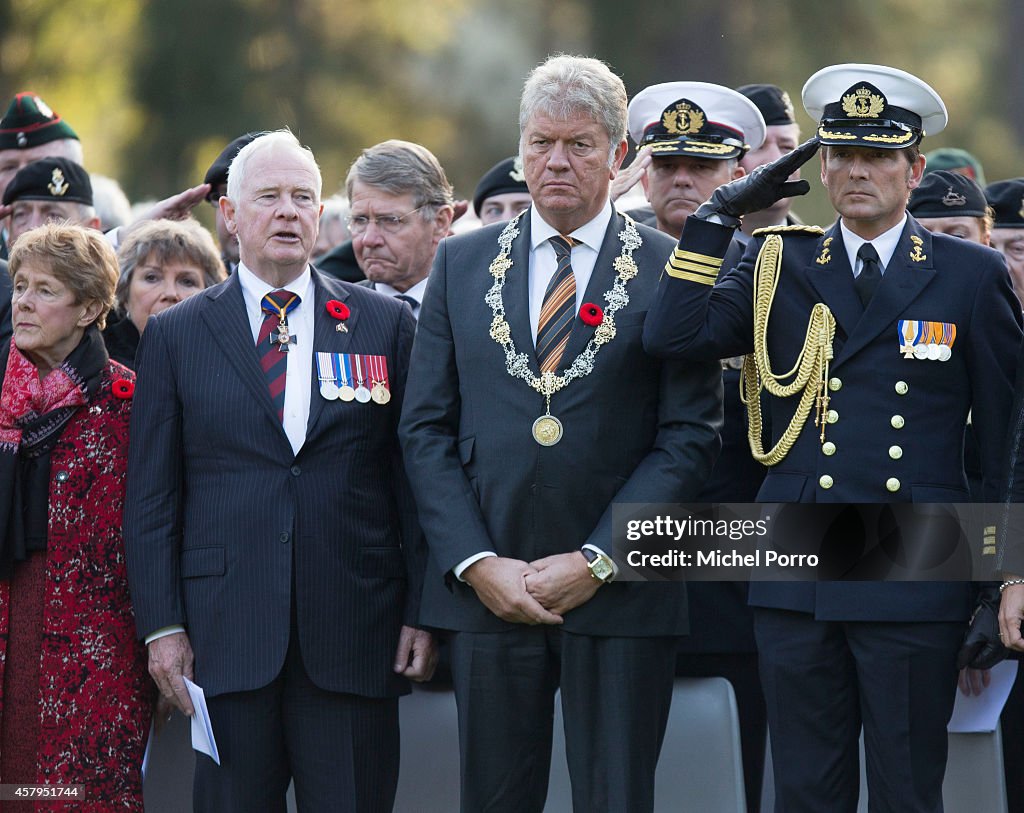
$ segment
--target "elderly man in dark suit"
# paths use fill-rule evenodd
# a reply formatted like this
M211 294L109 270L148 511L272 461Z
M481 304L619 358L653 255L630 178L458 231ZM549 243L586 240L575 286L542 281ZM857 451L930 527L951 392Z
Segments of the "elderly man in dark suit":
M686 631L686 598L682 584L617 583L611 545L612 503L692 500L709 473L720 444L721 390L718 363L664 364L642 353L640 331L671 239L616 213L608 201L609 185L626 151L626 95L621 80L598 60L559 55L534 70L525 84L520 111L520 150L534 206L507 224L498 224L441 242L422 309L402 426L405 456L431 555L424 597L424 623L452 631L453 676L459 713L463 811L541 811L546 797L554 693L561 688L569 767L576 811L650 811L653 806L654 773L671 698L676 636Z
M346 191L350 204L349 226L354 254L367 279L360 284L408 304L417 319L428 281L428 277L438 243L447 235L453 219L453 190L439 161L427 148L415 143L392 139L365 149L350 167L346 180Z
M963 435L969 411L978 434L986 500L995 500L1003 461L1021 319L1003 260L990 249L923 229L905 209L922 176L921 138L946 126L946 108L935 91L915 76L884 66L853 64L822 68L803 88L804 105L819 125L816 138L775 162L719 189L687 221L645 325L644 347L664 358L698 359L747 354L766 390L773 446L761 445L757 392L747 388L756 458L770 466L758 498L769 503L950 503L970 500L963 464ZM956 655L972 608L973 590L970 582L804 582L755 582L750 589L771 738L778 811L853 811L858 799L858 736L863 726L870 810L924 813L941 811L948 724L956 689ZM815 227L779 226L756 233L739 266L729 269L722 262L740 217L809 186L786 178L817 151L821 142L821 180L840 219L828 232ZM788 389L787 371L802 352L802 384ZM797 405L818 401L819 421Z
M239 238L240 266L228 281L150 319L140 347L125 525L130 580L139 633L148 641L151 671L163 695L191 712L181 677L191 675L205 690L222 763L198 757L194 807L202 811L284 810L285 790L293 777L300 809L390 811L398 778L398 696L407 690L407 679L429 678L435 659L432 637L415 628L425 554L400 459L397 429L414 326L407 307L363 289L325 278L308 265L319 218L321 178L313 156L286 131L263 135L239 151L231 166L226 197L220 201L228 228Z

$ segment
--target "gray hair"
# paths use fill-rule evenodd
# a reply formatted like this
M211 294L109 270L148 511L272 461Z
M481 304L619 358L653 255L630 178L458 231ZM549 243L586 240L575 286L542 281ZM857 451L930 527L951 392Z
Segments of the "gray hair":
M612 154L627 135L627 93L621 78L614 74L606 63L593 58L561 54L549 58L530 73L524 85L520 105L519 124L521 141L530 118L539 113L560 119L585 115L600 123L606 131L612 146Z
M95 209L101 223L101 228L104 232L117 227L125 226L131 221L131 205L126 195L118 181L110 177L98 174L90 174Z
M262 133L241 149L232 161L228 169L227 196L234 202L238 201L247 173L247 164L255 154L263 150L287 149L301 152L307 156L314 171L316 183L316 194L318 202L322 192L322 179L320 169L311 150L303 146L288 128Z
M133 229L119 247L117 255L120 267L120 273L116 287L116 304L123 313L126 308L130 284L135 269L150 258L160 267L171 261L196 265L202 271L204 287L209 287L225 279L226 275L222 260L210 233L192 218L181 221L162 220L148 221Z
M453 188L437 158L427 148L415 143L391 139L363 150L360 156L351 165L346 180L346 192L351 201L355 182L379 188L392 195L412 194L415 208L454 205ZM434 215L428 210L421 215L426 219Z

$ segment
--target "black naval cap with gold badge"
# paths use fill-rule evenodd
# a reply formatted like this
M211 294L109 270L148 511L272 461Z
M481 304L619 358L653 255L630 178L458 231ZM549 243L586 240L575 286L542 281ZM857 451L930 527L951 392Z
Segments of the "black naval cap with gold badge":
M69 139L78 140L78 136L70 126L37 95L31 92L21 92L14 97L0 123L0 150L15 149L26 149L56 140Z
M987 201L994 211L994 227L999 228L1024 228L1024 178L1016 178L990 183L984 190Z
M794 107L787 92L772 84L749 84L735 88L738 92L752 101L761 113L767 126L787 125L796 123Z
M919 186L912 191L907 208L910 214L918 218L967 217L984 217L987 209L985 194L976 181L961 174L947 170L938 170L924 176Z
M648 147L653 156L686 156L725 159L740 157L750 149L756 149L762 145L766 132L765 121L755 104L742 94L723 86L700 82L669 82L650 86L639 92L628 105L629 132L639 147Z
M923 136L936 134L946 127L948 119L944 103L934 89L913 75L901 70L885 66L865 64L842 64L823 68L808 79L802 93L804 107L813 120L820 122L816 134L823 145L901 149L918 143Z
M499 162L488 170L482 177L476 187L473 199L474 211L479 218L482 205L486 199L500 194L515 193L521 193L530 194L525 179L522 163L518 156L513 156Z
M91 182L87 171L80 165L68 159L59 157L48 157L27 164L16 173L4 192L2 201L5 206L19 200L43 200L61 202L74 202L93 206L93 198Z

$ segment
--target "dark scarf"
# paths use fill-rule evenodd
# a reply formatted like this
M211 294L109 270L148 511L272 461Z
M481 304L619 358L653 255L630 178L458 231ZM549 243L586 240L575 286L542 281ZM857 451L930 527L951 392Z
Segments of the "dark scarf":
M0 578L9 579L14 562L26 559L32 550L45 550L48 522L50 466L50 456L65 427L80 406L87 404L97 393L107 361L107 354L99 330L93 325L87 329L81 341L58 368L51 371L43 381L39 381L37 369L17 348L12 341L4 358L3 381L0 390L0 532Z

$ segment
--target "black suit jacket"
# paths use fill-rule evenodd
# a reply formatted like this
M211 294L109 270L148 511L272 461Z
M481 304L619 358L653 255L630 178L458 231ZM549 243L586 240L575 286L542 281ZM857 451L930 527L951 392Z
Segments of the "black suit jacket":
M821 301L831 309L837 324L830 367L830 405L838 420L826 427L826 439L836 445L834 455L825 454L812 417L787 456L769 470L759 493L760 501L858 503L911 502L953 503L970 499L963 466L963 439L968 410L972 411L984 469L986 500L995 500L1004 459L1016 354L1021 342L1020 311L1001 255L971 242L929 233L910 216L882 280L866 310L861 305L838 223L826 234L807 232L785 234L783 260L768 328L768 350L773 370L789 370L802 347L812 306ZM645 329L645 347L660 356L694 358L741 355L752 351L752 268L765 236L753 239L738 267L725 269L714 287L665 274ZM756 605L810 612L823 619L899 621L949 621L966 619L974 601L970 583L874 582L752 583L750 600ZM907 358L900 352L900 319L953 323L958 331L948 362ZM729 228L689 219L679 249L711 257L723 257L733 233ZM798 398L768 397L773 445L788 426ZM893 492L886 487L891 477L899 484ZM826 474L832 486L821 485Z
M338 279L350 282L357 282L366 278L355 256L352 240L347 240L330 250L316 261L317 268L323 273Z
M616 314L617 336L599 351L593 372L552 396L551 410L564 424L563 440L551 447L538 446L531 434L532 422L544 412L544 399L523 380L508 375L504 351L488 334L493 312L483 299L493 281L488 267L498 252L497 238L505 223L441 241L421 311L401 432L409 471L432 557L424 592L423 620L440 628L470 631L498 631L509 628L479 601L471 587L453 578L452 567L484 550L528 561L578 549L589 541L611 554L612 503L692 501L709 473L718 450L721 419L721 383L719 362L663 363L641 351L641 329L672 239L656 231L638 225L644 244L633 254L641 271L627 286L630 303ZM602 586L592 600L565 615L564 629L585 634L632 636L680 634L686 630L686 605L683 584L614 583ZM516 346L537 371L530 321L528 289L529 215L520 216L502 301ZM619 254L623 217L613 214L583 301L601 304L614 279L613 261ZM582 352L595 330L577 319L563 356L562 371Z
M195 679L210 695L263 687L280 672L288 645L293 586L303 664L313 681L323 689L379 697L403 693L406 681L391 671L400 626L416 624L425 552L400 458L397 431L414 328L414 321L402 304L315 272L314 351L386 355L392 398L389 404L327 401L320 395L315 366L306 441L295 456L272 404L256 353L237 275L150 319L140 344L125 518L125 542L139 636L172 624L185 624L195 653ZM352 311L343 333L325 309L328 299L342 300Z
M6 260L0 260L0 343L6 341L12 334L11 309L12 285L8 270L8 264Z

